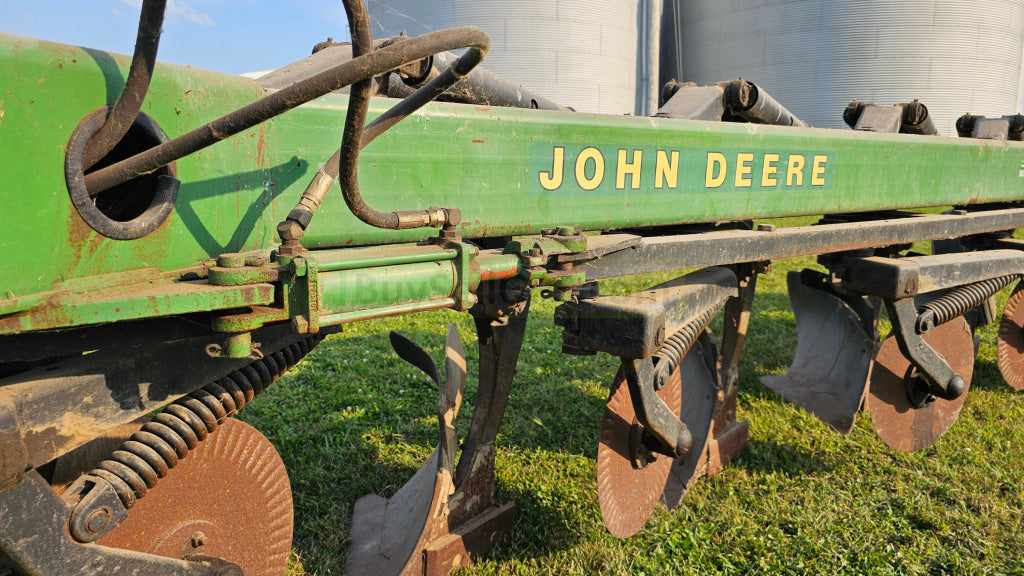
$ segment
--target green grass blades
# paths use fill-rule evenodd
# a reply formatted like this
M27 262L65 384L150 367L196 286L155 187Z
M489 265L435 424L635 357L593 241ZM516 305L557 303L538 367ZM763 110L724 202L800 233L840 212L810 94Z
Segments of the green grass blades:
M497 469L498 500L516 502L516 521L511 537L486 559L460 573L468 575L862 574L1024 574L1024 449L1024 397L1003 383L994 359L995 326L985 326L971 390L958 422L934 446L916 453L896 454L875 437L868 415L861 414L852 433L844 438L757 383L760 375L786 371L796 347L796 327L785 290L785 271L813 265L811 259L775 263L773 272L761 277L741 372L739 417L751 420L750 445L717 477L700 481L672 514L660 507L642 531L626 541L609 536L600 519L594 466L600 419L617 362L608 356L574 357L560 354L560 330L552 325L553 302L536 298L503 429L498 438ZM365 493L392 495L426 459L437 441L436 391L425 374L399 360L389 347L387 330L400 330L442 360L446 323L456 322L467 348L471 373L457 429L464 437L475 397L476 349L469 315L445 312L359 323L327 341L241 414L273 440L289 468L296 508L294 551L290 575L343 575L353 501ZM623 295L667 279L664 275L603 283L602 293Z

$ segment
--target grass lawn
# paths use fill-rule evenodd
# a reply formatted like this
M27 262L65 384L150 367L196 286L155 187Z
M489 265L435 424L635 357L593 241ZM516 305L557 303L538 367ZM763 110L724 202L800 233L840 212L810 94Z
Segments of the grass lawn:
M1024 574L1024 396L1004 384L995 363L995 325L982 328L983 341L968 399L957 423L934 446L914 454L895 453L875 437L868 414L861 414L850 436L841 436L759 384L758 376L786 371L796 347L796 330L785 287L785 271L813 265L813 260L776 261L773 272L761 278L741 370L738 418L751 420L751 440L744 452L718 476L700 481L672 514L660 507L642 531L626 541L610 537L601 522L594 475L600 420L617 361L605 355L580 358L560 354L560 330L552 325L553 302L535 296L527 337L497 449L498 500L516 502L516 521L511 537L484 561L462 572L467 575L512 574ZM281 452L290 474L295 502L295 536L291 575L343 575L353 501L365 493L393 494L427 458L436 442L436 393L426 377L397 358L388 344L387 330L402 330L441 360L446 323L457 323L469 354L470 378L459 422L463 435L471 417L475 388L475 335L468 314L437 312L359 323L326 340L308 358L242 412L242 418L260 428ZM603 282L602 293L626 293L667 279L663 276Z

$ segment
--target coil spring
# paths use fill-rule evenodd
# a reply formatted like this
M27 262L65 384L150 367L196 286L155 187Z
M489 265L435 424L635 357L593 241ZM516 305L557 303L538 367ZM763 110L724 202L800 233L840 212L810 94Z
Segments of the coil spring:
M109 483L126 508L130 508L173 467L222 423L264 390L288 369L295 365L323 339L322 335L305 338L248 365L173 402L146 424L90 474Z
M979 282L959 287L938 298L919 307L918 314L917 329L919 333L926 333L943 324L977 307L990 297L1017 279L1018 275L1008 275Z
M682 328L666 339L655 355L658 360L655 370L655 388L660 390L668 381L668 377L676 368L686 353L706 326L720 309L722 305L708 309Z

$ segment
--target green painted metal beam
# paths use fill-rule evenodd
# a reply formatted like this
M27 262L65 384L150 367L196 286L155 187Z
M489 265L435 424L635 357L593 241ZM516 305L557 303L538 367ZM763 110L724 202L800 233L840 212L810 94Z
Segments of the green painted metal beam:
M433 103L368 146L361 157L361 184L367 201L382 210L444 206L462 209L462 236L470 238L531 234L563 224L593 230L841 212L1008 201L1024 198L1024 147L1021 143L522 110ZM154 268L162 272L193 268L222 253L273 249L277 242L275 226L287 214L316 170L339 143L347 97L329 95L175 163L174 169L182 184L172 218L148 237L133 241L110 240L89 229L72 206L64 181L64 150L80 119L117 99L126 74L128 57L0 34L0 180L6 204L0 212L0 247L5 255L0 273L0 311L25 311L49 301L36 296L61 290L69 280ZM172 138L259 98L264 93L253 80L173 65L158 66L144 109ZM384 231L368 227L352 217L335 187L314 220L304 240L309 248L332 248L417 241L435 233L430 230ZM379 114L396 101L376 98L370 115ZM196 300L195 310L210 310L215 297ZM99 310L95 321L118 319Z

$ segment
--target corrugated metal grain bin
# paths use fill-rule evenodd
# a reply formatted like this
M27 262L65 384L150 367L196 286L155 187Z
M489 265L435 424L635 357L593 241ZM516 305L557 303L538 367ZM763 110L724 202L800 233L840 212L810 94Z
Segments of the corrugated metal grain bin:
M680 59L683 79L704 84L743 77L758 83L794 113L812 125L822 127L843 127L841 112L850 99L887 105L919 98L928 107L941 134L955 136L954 119L966 112L991 116L1019 113L1024 93L1021 68L1024 49L1024 0L977 0L965 1L913 0L671 0L668 12L678 29L664 32L662 39L672 44L677 37L681 42L665 50Z
M577 111L616 114L633 113L636 101L637 21L638 0L522 0L515 2L492 0L448 0L427 2L422 0L375 0L368 3L375 37L395 35L404 30L411 36L452 26L473 25L482 28L491 36L492 46L484 65L488 69Z

